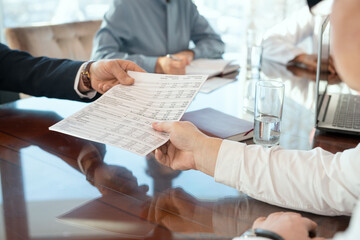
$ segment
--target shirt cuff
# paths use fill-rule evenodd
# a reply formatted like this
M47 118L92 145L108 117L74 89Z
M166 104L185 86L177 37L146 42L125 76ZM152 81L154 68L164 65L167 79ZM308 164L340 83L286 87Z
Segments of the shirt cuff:
M239 174L244 157L244 149L246 146L246 144L238 142L226 140L223 140L222 144L221 144L216 163L214 177L215 181L233 187L237 189L237 185L239 182L240 178Z
M139 61L138 65L142 67L145 71L151 73L155 73L155 69L157 61L159 57L146 57L146 61L145 59L142 65Z
M76 93L77 93L80 98L86 98L91 99L95 97L96 93L96 92L97 91L93 90L85 94L81 93L78 88L79 87L80 75L82 68L83 70L84 65L83 63L79 69L76 76L74 83L74 89Z
M194 59L204 58L203 57L201 50L201 49L194 47L196 48L190 49L188 49L194 52Z

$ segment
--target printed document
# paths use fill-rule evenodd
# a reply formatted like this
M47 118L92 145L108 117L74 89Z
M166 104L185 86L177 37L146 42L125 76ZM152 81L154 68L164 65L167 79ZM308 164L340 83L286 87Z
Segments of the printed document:
M165 143L169 140L168 134L155 131L150 124L156 121L178 121L182 116L207 78L207 75L168 75L132 72L127 73L136 80L132 86L118 85L112 88L98 99L73 115L53 125L49 129L81 138L115 146L145 157L148 154Z

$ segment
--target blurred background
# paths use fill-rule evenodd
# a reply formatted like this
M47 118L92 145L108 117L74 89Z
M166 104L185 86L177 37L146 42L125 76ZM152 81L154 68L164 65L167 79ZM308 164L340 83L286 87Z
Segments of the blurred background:
M240 52L246 41L247 30L250 29L256 32L257 38L261 38L262 33L267 29L280 21L295 11L303 6L307 2L304 0L193 0L197 5L201 14L205 16L213 26L222 36L227 48L226 52ZM3 31L4 28L26 26L54 24L88 20L102 19L103 15L108 9L112 0L7 0L0 0L0 33L1 41L5 42Z

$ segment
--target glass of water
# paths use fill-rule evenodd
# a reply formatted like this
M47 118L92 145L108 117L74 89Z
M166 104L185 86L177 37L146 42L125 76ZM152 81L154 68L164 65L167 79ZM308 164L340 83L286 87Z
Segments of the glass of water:
M279 144L280 138L280 128L283 108L284 94L284 90L285 88L283 83L278 81L268 80L262 80L257 82L256 86L255 95L254 118L254 143L265 146L273 146Z

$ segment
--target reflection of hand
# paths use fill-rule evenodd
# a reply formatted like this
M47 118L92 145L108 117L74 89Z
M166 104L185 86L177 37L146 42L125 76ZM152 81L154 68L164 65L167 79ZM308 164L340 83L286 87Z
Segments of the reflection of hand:
M118 84L130 85L134 83L134 79L130 77L127 73L127 71L133 71L144 72L144 70L131 61L121 60L101 60L93 63L90 68L90 73L91 85L94 90L102 94L104 93L112 87ZM81 80L79 83L79 89L82 93L90 90L85 87Z
M94 171L94 175L93 182L94 184L99 190L103 195L105 195L110 192L111 193L114 191L123 193L131 196L138 195L145 195L149 188L147 185L143 185L139 186L137 180L132 173L127 169L123 167L112 165L102 164L97 167Z
M292 65L290 65L286 68L293 74L298 77L308 79L312 81L316 81L316 72L310 71L307 69L302 68ZM339 76L337 74L327 73L328 74L327 78L328 80L328 84L332 85L333 84L337 84L341 82L341 80Z
M291 63L300 64L305 66L306 69L312 72L316 72L317 68L318 55L316 54L301 54L297 56L289 63ZM334 63L332 56L330 56L329 60L328 69L329 73L336 75L336 71Z
M297 56L290 62L298 64L303 64L307 70L308 69L310 71L316 72L317 66L317 54L301 54Z
M155 158L161 163L176 170L180 170L197 169L209 175L213 176L218 152L222 141L221 139L213 138L208 137L202 133L190 122L163 122L161 123L154 123L153 128L158 131L166 132L170 134L170 141L159 148L155 151Z
M294 65L291 65L287 66L287 69L294 75L301 78L305 78L314 81L316 80L316 72L312 71L309 70L305 68L305 69Z
M183 190L179 188L177 189L172 189L159 196L152 201L149 211L148 216L148 220L155 223L160 224L166 227L172 231L185 233L202 232L212 232L212 211L200 206L201 203ZM200 214L196 214L196 208L200 208L204 210Z
M85 175L87 180L92 184L99 189L100 192L104 195L115 190L126 194L139 194L137 193L145 194L148 190L148 186L138 186L137 180L130 171L123 167L113 165L109 165L103 162L103 155L98 147L92 144L86 144L83 148L78 157L78 164L80 169Z
M332 74L330 75L337 75L337 74L333 58L334 57L330 56L329 61L328 71Z
M270 214L268 217L261 217L256 220L255 221L252 227L254 229L262 229L270 231L275 233L281 236L287 240L299 240L299 239L303 240L310 239L309 233L314 233L317 226L317 224L309 219L301 216L300 214L291 212L279 212ZM319 237L315 239L320 239Z

